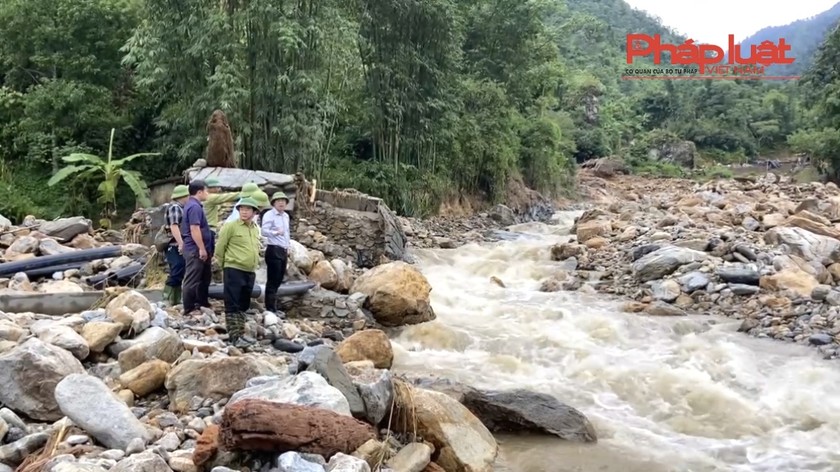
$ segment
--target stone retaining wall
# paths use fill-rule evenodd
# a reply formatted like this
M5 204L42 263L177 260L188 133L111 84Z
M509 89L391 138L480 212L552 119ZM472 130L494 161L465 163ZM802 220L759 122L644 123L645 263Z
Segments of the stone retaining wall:
M373 267L385 261L405 259L406 238L401 225L394 214L381 199L353 191L328 191L318 190L314 204L305 209L300 207L298 217L294 223L293 238L305 246L323 252L328 259L338 258L351 262L355 267L368 268Z

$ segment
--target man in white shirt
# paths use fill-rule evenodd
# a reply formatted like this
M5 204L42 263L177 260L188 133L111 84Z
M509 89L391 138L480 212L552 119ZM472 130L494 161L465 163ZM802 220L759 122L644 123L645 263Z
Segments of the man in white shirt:
M239 195L239 200L246 198L252 198L254 194L260 190L256 183L252 182L247 182L242 188ZM228 217L222 224L230 222L234 222L240 220L238 208L239 201L237 201L232 212Z
M288 252L290 245L290 222L289 217L285 210L290 199L282 192L278 192L271 196L270 203L273 208L267 211L263 216L261 224L262 235L267 244L265 255L267 270L267 279L265 297L266 310L273 312L277 311L276 293L283 281L286 271Z

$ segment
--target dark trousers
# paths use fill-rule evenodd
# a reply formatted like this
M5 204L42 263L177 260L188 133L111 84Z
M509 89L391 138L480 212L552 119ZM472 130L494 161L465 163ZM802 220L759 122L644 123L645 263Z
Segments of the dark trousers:
M276 293L282 283L286 273L288 252L285 248L274 245L269 245L266 249L265 258L267 269L267 280L265 292L265 306L268 311L277 311L277 306Z
M195 252L188 252L184 254L185 264L185 271L183 283L183 298L184 312L188 313L203 306L209 306L209 285L211 281L211 256L205 261L201 260L197 251Z
M185 259L183 255L179 253L177 246L170 246L166 249L165 256L166 260L169 266L169 274L167 279L165 285L172 287L179 288L181 287L185 273Z
M252 272L248 272L233 268L223 268L223 275L225 311L225 319L229 336L229 341L234 342L245 333L245 317L244 312L250 308L252 292L255 284L256 274Z

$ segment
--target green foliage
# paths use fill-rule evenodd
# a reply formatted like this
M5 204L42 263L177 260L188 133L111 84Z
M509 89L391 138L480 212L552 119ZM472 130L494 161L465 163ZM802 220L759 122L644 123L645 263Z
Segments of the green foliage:
M733 172L728 168L718 164L712 166L706 167L694 173L694 178L703 181L722 179L731 179L733 176Z
M135 196L139 204L143 206L150 206L149 190L143 179L138 172L123 167L138 157L155 156L159 153L138 153L119 159L113 159L113 140L115 130L112 128L107 158L103 159L95 155L83 153L74 153L62 158L63 162L69 164L56 172L46 184L51 187L71 177L75 177L84 180L95 179L99 181L97 189L99 193L99 202L103 205L102 220L102 227L110 227L110 219L117 215L116 206L118 185L123 182L128 186Z
M668 162L652 161L644 160L646 161L636 161L631 164L631 169L635 174L648 177L673 178L682 178L688 176L688 171L683 167Z
M679 169L648 161L648 151L662 139L695 142L701 153L720 163L740 161L786 145L788 136L801 126L840 128L840 124L826 119L840 108L833 86L837 57L823 59L813 79L830 99L819 101L819 93L806 97L807 107L802 113L798 89L791 84L721 81L624 81L626 33L662 34L664 42L679 43L685 39L621 0L361 0L239 1L97 0L7 0L0 9L0 162L8 163L15 180L28 182L0 210L18 214L28 207L47 216L70 210L63 198L40 199L48 175L86 177L99 173L99 180L81 180L73 210L97 211L86 196L98 193L106 219L115 212L114 203L145 192L142 182L177 174L205 153L208 117L218 108L229 118L241 167L288 173L301 171L327 185L354 188L383 197L395 211L417 215L434 212L443 198L464 193L480 195L490 201L504 201L511 181L519 180L547 195L569 194L575 183L575 161L612 155L625 156L642 172L677 176ZM135 161L131 171L94 156L107 146L116 155L129 155L143 149L161 150L161 158ZM120 130L110 142L105 129ZM61 156L72 157L63 170Z
M773 65L767 68L767 72L772 75L783 76L794 76L802 74L812 65L816 52L828 33L835 27L840 17L840 3L836 3L833 7L826 11L809 18L795 21L789 24L764 28L742 41L742 50L749 51L750 46L759 44L764 41L778 42L781 37L792 47L787 53L787 57L792 57L796 60L790 64ZM724 42L726 38L721 38L720 42Z

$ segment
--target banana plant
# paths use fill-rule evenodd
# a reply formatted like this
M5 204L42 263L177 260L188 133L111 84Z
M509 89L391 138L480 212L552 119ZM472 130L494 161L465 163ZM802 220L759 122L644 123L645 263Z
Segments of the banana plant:
M83 179L98 179L100 182L98 186L99 196L98 200L103 206L101 215L100 226L107 229L111 227L111 218L117 217L116 204L116 191L121 180L125 182L135 195L137 202L144 207L152 206L149 197L149 189L138 171L129 170L124 167L135 159L142 157L157 156L161 153L138 153L119 159L113 159L113 143L115 131L112 127L107 158L103 159L95 155L83 153L74 153L62 158L63 162L70 164L55 173L48 182L48 186L53 186L72 176Z

